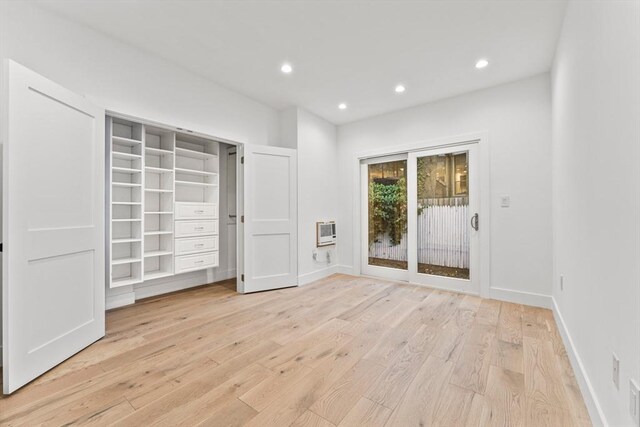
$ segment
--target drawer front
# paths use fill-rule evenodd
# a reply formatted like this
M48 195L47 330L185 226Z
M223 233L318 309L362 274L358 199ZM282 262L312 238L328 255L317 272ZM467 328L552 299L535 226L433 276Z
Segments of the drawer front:
M218 266L218 251L214 252L210 252L201 254L193 255L179 256L175 258L175 272L179 273L214 267Z
M177 202L175 206L175 217L177 220L188 219L197 219L202 218L213 219L217 218L217 205L210 203L189 203Z
M201 252L218 251L218 236L209 236L205 237L193 238L175 239L175 251L176 255L180 255L191 254Z
M218 220L212 221L175 221L175 237L179 238L182 237L187 237L209 235L218 235Z

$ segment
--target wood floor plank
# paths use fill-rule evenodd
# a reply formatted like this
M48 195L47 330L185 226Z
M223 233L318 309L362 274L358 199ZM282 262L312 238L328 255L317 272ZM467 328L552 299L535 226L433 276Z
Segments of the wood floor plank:
M366 359L362 359L344 375L322 396L314 402L310 409L324 418L335 424L339 424L349 411L356 403L362 394L372 386L383 372L384 366Z
M498 339L503 341L510 342L517 344L522 344L522 323L523 309L521 305L506 302L502 302L498 322Z
M309 410L307 410L297 419L293 423L290 427L334 427L336 426L323 418Z
M288 388L312 372L312 369L295 361L291 361L280 366L271 376L243 394L238 398L257 411L261 411L272 402L282 396Z
M207 418L196 425L200 427L240 427L244 425L258 413L255 410L238 399L232 399L232 400L220 408Z
M473 327L466 340L460 356L456 362L451 381L451 383L458 386L481 394L485 393L490 364L494 357L495 349L497 344L495 328L492 326L478 324Z
M568 408L568 402L566 394L561 378L559 369L550 343L533 338L525 337L523 346L524 352L524 362L525 384L526 394L527 398L535 402L534 407L539 408L546 406L553 406L561 408Z
M237 295L233 281L151 298L107 313L107 336L66 361L12 395L0 397L0 425L94 425L309 426L328 427L366 425L407 426L588 426L592 425L551 311L385 280L336 274L307 286L246 295Z
M363 395L368 398L391 409L395 407L410 384L411 380L416 374L424 363L429 354L438 333L431 326L423 325L408 341L399 354L394 358L392 363L388 366L378 379Z
M439 401L438 397L441 396L448 383L453 367L453 363L445 361L436 357L429 357L415 376L409 387L402 397L401 401L394 410L386 425L389 427L421 427L431 425Z
M470 390L462 388L452 384L445 385L444 391L438 398L439 403L433 415L432 425L437 426L463 426L466 422L469 413L471 408L474 392Z
M497 326L499 318L501 302L496 300L488 299L483 299L477 311L475 320L479 323L488 325Z
M370 400L363 397L356 404L349 412L338 426L339 427L349 427L353 426L372 427L383 427L391 414L391 410Z
M506 342L501 340L497 340L494 356L492 364L496 366L516 372L523 373L523 351L522 344L515 344L510 342Z
M485 396L491 415L491 424L497 426L512 427L519 427L524 425L524 406L525 402L524 389L524 376L522 373L510 371L499 367L491 366L489 373L487 389Z

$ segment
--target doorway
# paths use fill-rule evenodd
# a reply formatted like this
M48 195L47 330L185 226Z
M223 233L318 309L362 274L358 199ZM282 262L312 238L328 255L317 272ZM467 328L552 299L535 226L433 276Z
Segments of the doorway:
M480 294L479 268L480 252L479 237L480 215L480 187L477 142L453 146L411 151L405 153L361 160L361 270L363 274L474 294Z

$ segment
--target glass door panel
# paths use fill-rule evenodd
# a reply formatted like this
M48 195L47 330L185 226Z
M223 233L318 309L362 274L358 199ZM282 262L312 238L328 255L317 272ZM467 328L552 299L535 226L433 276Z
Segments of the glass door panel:
M363 180L366 186L366 221L364 253L363 265L365 274L378 275L389 278L405 280L408 269L407 228L408 215L407 202L407 161L406 155L402 158L394 157L386 161L379 159L372 160L363 165ZM398 275L392 271L404 271Z
M417 269L418 273L459 279L470 279L470 246L469 181L469 154L467 150L416 157L417 226Z

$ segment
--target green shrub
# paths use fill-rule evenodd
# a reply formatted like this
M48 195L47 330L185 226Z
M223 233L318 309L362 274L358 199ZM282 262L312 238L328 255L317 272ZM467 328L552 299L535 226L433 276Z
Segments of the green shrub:
M392 245L396 245L400 244L402 237L407 232L407 203L406 182L406 178L400 178L394 183L384 182L371 182L369 188L369 243L375 242L378 237L385 234L389 235Z

